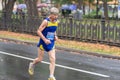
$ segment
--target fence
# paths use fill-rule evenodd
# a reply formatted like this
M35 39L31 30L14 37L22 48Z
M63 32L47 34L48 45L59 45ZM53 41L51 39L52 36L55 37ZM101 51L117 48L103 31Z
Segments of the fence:
M60 38L67 39L82 41L95 42L102 43L106 43L110 45L115 45L120 46L120 22L118 21L105 21L104 19L102 20L86 20L88 19L84 20L76 20L70 17L68 18L59 18L60 22L59 26L57 30L57 33ZM45 17L34 17L33 20L29 20L31 19L25 15L12 15L10 20L7 20L6 15L9 15L4 13L4 15L0 14L0 30L7 30L17 32L27 33L36 34L36 32L40 24L44 18Z
M79 40L83 41L96 42L100 42L109 44L113 45L117 44L118 46L120 43L120 25L119 21L105 21L104 19L102 20L82 20L78 21L71 18L67 19L62 19L63 22L62 22L58 28L58 30L59 36L71 39Z

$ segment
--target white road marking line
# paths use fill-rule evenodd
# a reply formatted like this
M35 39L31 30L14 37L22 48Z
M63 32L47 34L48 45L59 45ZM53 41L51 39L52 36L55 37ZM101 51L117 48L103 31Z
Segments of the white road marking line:
M94 75L101 77L105 77L106 78L110 77L110 76L98 73L88 71L74 68L70 67L57 64L55 65L58 67L59 67L67 69L81 72ZM2 54L12 56L19 58L25 59L28 60L33 60L35 59L26 57L13 54L1 51L0 50L0 54ZM47 64L51 64L48 62L42 61L42 63Z

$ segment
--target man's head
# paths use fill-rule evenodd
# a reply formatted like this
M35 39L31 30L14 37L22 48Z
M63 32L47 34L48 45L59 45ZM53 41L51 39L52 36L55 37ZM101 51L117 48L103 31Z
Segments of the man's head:
M52 7L50 10L50 14L53 14L58 15L59 14L59 10L55 7Z
M50 16L52 20L56 19L58 17L59 11L56 7L52 7L50 10Z

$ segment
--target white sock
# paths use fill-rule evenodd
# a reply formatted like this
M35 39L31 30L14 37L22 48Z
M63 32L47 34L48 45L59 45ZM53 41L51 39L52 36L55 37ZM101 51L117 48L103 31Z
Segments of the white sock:
M55 77L52 75L48 76L51 77Z

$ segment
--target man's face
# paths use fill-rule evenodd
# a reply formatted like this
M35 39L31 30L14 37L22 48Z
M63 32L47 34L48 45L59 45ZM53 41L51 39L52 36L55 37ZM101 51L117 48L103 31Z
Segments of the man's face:
M51 14L51 19L54 20L58 18L58 15L56 14Z

